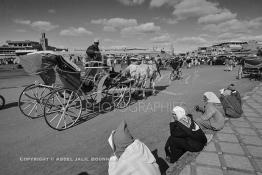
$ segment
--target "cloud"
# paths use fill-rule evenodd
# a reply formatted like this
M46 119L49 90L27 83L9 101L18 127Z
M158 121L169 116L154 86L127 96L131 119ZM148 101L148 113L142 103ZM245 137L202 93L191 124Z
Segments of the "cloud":
M199 37L204 38L210 38L211 36L207 34L200 34Z
M262 41L262 35L252 35L254 36L251 35L249 36L243 36L239 38L246 41L247 40L253 40Z
M166 4L174 9L173 14L176 19L176 20L173 21L180 20L184 20L188 18L201 18L199 22L202 23L208 22L212 20L216 21L220 21L224 19L222 18L226 18L226 20L231 19L236 16L233 14L227 9L223 9L219 7L219 3L212 2L207 0L151 0L150 5L152 7L160 7Z
M109 32L113 32L117 31L116 28L109 26L104 26L103 30Z
M185 37L177 38L174 42L174 48L175 52L186 52L197 49L199 47L207 46L211 45L211 42L205 38L204 38L200 36L193 36L191 37Z
M107 38L103 40L105 42L112 43L121 42L119 40L109 39L111 38Z
M167 23L168 24L177 24L178 22L178 20L173 18L158 17L154 17L153 19L158 21Z
M31 24L31 21L29 20L16 19L15 18L14 23L20 24L27 25Z
M150 7L160 7L164 5L164 4L168 4L172 6L173 6L182 0L151 0L150 5Z
M54 14L55 12L56 14L56 10L54 9L48 9L48 13Z
M65 36L82 36L91 35L94 34L90 31L89 31L82 27L77 28L73 27L70 27L70 28L62 30L60 33L60 35Z
M209 24L204 26L203 29L209 31L215 32L217 33L234 32L249 32L253 29L257 29L262 26L262 17L261 17L250 20L242 20L234 19L217 24Z
M198 19L198 23L202 24L205 23L217 23L226 21L231 20L236 18L237 14L235 13L233 13L228 10L224 10L223 12L215 14L211 14L204 16L203 16Z
M178 22L178 20L170 18L168 18L164 20L169 24L177 24Z
M238 39L244 35L243 33L237 33L225 32L227 33L223 33L217 36L218 40L227 40Z
M153 19L157 20L162 21L169 24L177 24L178 22L178 20L173 18L166 18L156 17Z
M24 29L17 29L14 31L21 33L25 33L27 31Z
M15 18L14 23L19 24L26 25L31 27L35 30L40 31L50 31L54 29L60 27L57 25L55 25L48 21L39 21L31 22L30 20L26 20L16 19Z
M123 4L127 6L139 5L143 3L144 3L145 0L116 0Z
M208 44L208 42L205 38L199 37L182 37L184 38L179 38L175 40L175 43L190 45L200 45L198 46Z
M112 32L116 31L120 31L122 35L126 36L129 35L139 34L154 33L158 31L160 31L160 26L156 26L153 22L144 23L139 25L136 19L115 18L111 18L109 19L103 19L91 20L91 23L95 24L99 24L104 25L104 26L103 30L106 31Z
M217 36L219 37L217 37L219 41L229 41L233 40L240 41L244 41L253 40L262 41L262 35L254 35L242 33L233 33L227 32L229 33L223 33L219 35Z
M103 24L108 20L106 19L97 19L95 20L91 20L91 23L94 24Z
M156 43L166 43L171 41L171 36L170 35L166 33L167 34L164 34L160 36L155 37L151 39L151 42Z
M150 5L152 7L160 7L169 2L171 0L151 0Z
M31 23L32 28L33 28L39 31L50 31L58 27L58 25L54 25L47 21L36 21Z
M104 25L104 31L110 31L112 32L118 30L116 29L121 29L127 27L136 26L138 24L136 19L132 19L118 18L112 18L110 19L103 19L91 20L91 23L96 24L100 24Z
M127 27L121 30L121 34L124 36L130 35L145 34L155 33L161 30L160 26L156 26L153 22L148 22L150 23L146 23L135 26L129 27Z
M218 3L211 2L206 0L182 0L182 1L174 6L175 10L173 11L173 15L175 15L180 20L192 17L199 17L211 14L215 14L220 12L222 10L218 8Z

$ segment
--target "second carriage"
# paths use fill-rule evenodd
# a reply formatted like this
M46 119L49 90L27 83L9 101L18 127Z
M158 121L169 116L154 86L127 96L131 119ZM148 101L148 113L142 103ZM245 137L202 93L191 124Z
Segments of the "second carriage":
M131 88L134 81L124 77L119 73L109 71L108 66L104 66L102 62L92 61L82 70L77 66L60 55L58 55L51 53L35 53L21 57L21 64L28 73L35 73L40 76L44 83L36 82L26 87L20 95L19 100L19 108L23 114L30 118L44 117L47 124L52 128L56 130L64 130L77 124L83 115L87 116L91 114L102 112L116 108L124 108L128 106L131 100L132 89Z
M261 80L262 76L262 58L261 56L258 56L254 57L245 57L241 59L240 64L239 70L238 73L238 77L236 78L240 79L244 77L245 76L249 76L249 78L251 78L253 77L257 79Z

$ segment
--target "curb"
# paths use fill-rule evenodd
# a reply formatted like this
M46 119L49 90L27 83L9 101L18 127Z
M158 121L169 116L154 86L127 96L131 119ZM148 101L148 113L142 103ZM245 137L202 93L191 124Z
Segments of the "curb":
M190 165L192 161L194 161L197 157L202 151L198 152L189 152L187 151L177 162L173 164L169 164L169 167L166 172L166 175L179 175L184 168L188 165ZM259 88L262 87L262 83L261 83L255 87L250 91L245 93L244 94L242 98L243 101L245 101L249 99L254 93L256 93ZM203 149L209 145L212 141L212 140L203 148ZM215 135L217 132L213 134Z
M242 98L242 100L246 101L246 100L250 98L250 96L254 94L259 88L260 87L262 87L262 83L261 83L255 87L250 91L245 93L244 94Z

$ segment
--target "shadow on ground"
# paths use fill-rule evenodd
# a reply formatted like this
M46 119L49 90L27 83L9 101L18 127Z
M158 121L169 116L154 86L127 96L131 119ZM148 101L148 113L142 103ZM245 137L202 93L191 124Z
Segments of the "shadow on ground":
M100 115L100 114L104 114L110 112L114 110L122 110L117 108L110 103L110 99L105 99L107 100L102 100L100 104L94 105L90 108L86 108L83 112L85 114L82 114L81 118L77 121L73 127L77 125L81 124ZM143 95L132 94L132 96L130 104L126 108L136 103L140 100L146 100L141 96ZM169 86L167 85L163 86L156 86L156 95L160 92L164 90ZM146 97L148 97L152 95L152 90L147 90ZM84 106L86 106L85 104ZM109 105L110 104L112 105Z
M8 109L13 107L17 107L18 106L18 102L13 102L11 103L5 104L4 108L2 109Z

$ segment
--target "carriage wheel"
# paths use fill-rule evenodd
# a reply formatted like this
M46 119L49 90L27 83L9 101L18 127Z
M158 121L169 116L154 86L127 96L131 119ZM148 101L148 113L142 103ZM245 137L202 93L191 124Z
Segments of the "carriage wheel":
M179 80L182 79L182 71L179 71L178 74L178 78Z
M86 95L85 94L86 104L86 110L88 113L103 112L107 112L111 110L112 109L111 96L112 95L108 96L109 92L105 91L101 92L96 92L90 93ZM97 102L97 99L98 93L101 93L101 100L100 102Z
M25 88L20 95L18 103L19 108L22 113L26 116L33 119L33 118L37 118L43 116L44 111L43 106L44 108L44 100L50 93L50 89L46 87L39 85L35 85L33 84L26 87Z
M114 107L122 109L128 106L130 102L131 98L131 91L130 87L124 84L120 84L113 90L112 95L112 99L114 106Z
M238 71L238 76L237 77L238 79L242 79L243 77L243 70L241 66Z
M58 89L51 94L47 100L44 107L44 114L46 123L52 128L59 131L67 129L73 126L78 120L81 115L82 111L82 102L81 98L78 93L72 90L68 89Z
M170 75L170 80L173 81L174 81L176 77L175 73L171 72Z
M3 96L0 95L0 110L4 108L5 104L5 100Z

